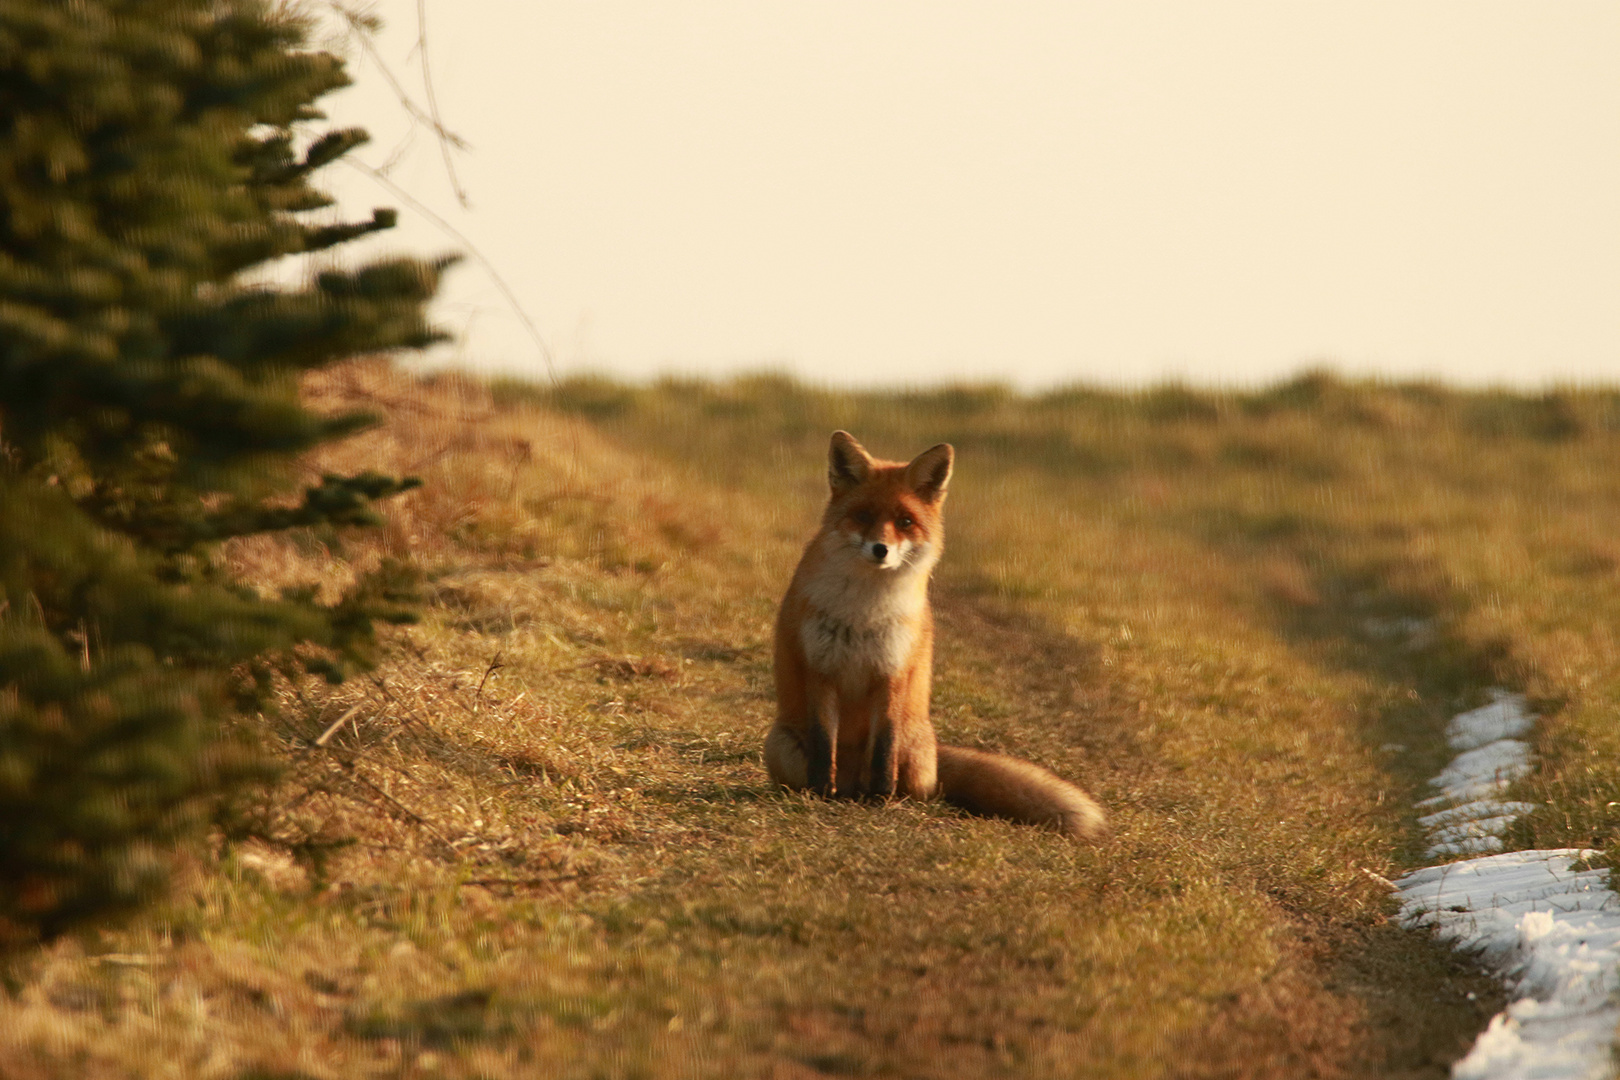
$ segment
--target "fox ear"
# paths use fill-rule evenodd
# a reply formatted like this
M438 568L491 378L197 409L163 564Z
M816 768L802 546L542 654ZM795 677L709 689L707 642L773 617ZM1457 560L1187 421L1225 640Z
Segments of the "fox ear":
M925 502L936 502L944 497L952 471L955 449L949 444L941 443L921 453L907 466L905 478L908 486Z
M869 476L875 461L853 436L843 430L833 432L830 445L828 476L830 486L836 492L846 490L860 484Z

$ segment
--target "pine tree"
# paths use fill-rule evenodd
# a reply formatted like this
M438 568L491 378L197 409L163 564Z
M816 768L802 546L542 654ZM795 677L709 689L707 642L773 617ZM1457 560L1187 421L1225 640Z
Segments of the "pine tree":
M316 416L298 403L298 376L359 353L423 346L438 339L423 313L449 260L396 259L321 273L302 288L248 283L243 274L278 257L323 250L394 224L390 210L355 223L315 224L307 213L332 205L310 176L366 139L356 128L313 135L317 98L348 83L341 60L308 46L309 26L287 7L258 0L0 0L0 834L0 948L37 940L138 905L163 886L166 848L198 819L198 806L238 778L244 765L219 736L221 720L262 696L273 658L295 657L333 680L367 658L376 619L403 619L398 568L370 577L337 605L319 605L312 590L267 598L222 571L216 545L232 537L299 526L375 524L374 502L411 484L382 476L328 477L298 498L285 493L295 455L368 424L366 415Z

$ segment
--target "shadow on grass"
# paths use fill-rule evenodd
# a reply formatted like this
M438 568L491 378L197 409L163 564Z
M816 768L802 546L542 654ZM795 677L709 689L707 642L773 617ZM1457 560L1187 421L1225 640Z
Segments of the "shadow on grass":
M449 1050L480 1042L502 1042L511 1038L527 1025L528 1015L536 1010L505 999L488 988L474 988L435 997L405 1002L393 1007L376 1009L349 1016L346 1026L358 1038L396 1040L407 1046ZM558 1009L556 1017L583 1026L602 1010L581 1009L576 1001L571 1008ZM583 1011L586 1015L570 1015Z
M1365 676L1376 689L1363 710L1362 738L1379 752L1384 769L1402 789L1391 794L1407 806L1432 793L1426 782L1453 757L1443 735L1450 716L1484 702L1487 688L1523 685L1525 677L1506 640L1468 641L1455 629L1473 601L1454 587L1438 562L1399 551L1408 538L1387 528L1382 535L1358 535L1299 515L1243 514L1228 508L1199 518L1195 532L1226 555L1252 561L1263 581L1264 603L1278 633L1322 664ZM1472 960L1437 943L1429 932L1387 923L1325 928L1331 977L1361 1002L1369 1048L1376 1047L1383 1076L1396 1077L1444 1076L1506 1000L1501 986ZM1413 810L1401 859L1407 866L1423 865L1425 847Z
M701 803L717 805L728 805L742 803L762 803L770 801L776 797L776 793L762 783L758 785L746 785L719 783L680 786L664 785L649 785L640 789L645 796L656 801L682 804Z
M1226 555L1255 565L1266 611L1278 633L1324 665L1365 676L1379 689L1364 712L1363 737L1374 747L1389 747L1384 761L1391 774L1415 789L1442 768L1452 755L1443 738L1446 723L1453 714L1485 702L1488 688L1523 686L1526 677L1506 640L1470 641L1455 629L1474 601L1455 587L1438 561L1408 554L1405 530L1387 526L1356 532L1299 514L1246 513L1227 508L1193 516L1190 531Z

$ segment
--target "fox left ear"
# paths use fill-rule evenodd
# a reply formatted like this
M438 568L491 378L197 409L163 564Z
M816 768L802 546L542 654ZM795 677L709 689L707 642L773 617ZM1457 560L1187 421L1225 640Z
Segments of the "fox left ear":
M950 444L941 443L923 452L910 462L906 470L905 481L917 496L928 502L940 501L945 495L953 467L954 451Z
M846 491L865 481L872 471L874 460L852 435L840 429L832 434L829 450L829 462L828 477L830 486L835 493Z

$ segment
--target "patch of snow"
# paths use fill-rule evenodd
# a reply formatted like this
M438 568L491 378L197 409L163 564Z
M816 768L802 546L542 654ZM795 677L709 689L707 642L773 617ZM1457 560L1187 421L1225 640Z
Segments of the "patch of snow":
M1536 718L1526 711L1523 696L1498 690L1492 692L1493 702L1487 705L1455 716L1448 726L1448 744L1454 749L1460 751L1472 750L1500 739L1511 738L1527 733L1532 729Z
M1510 815L1510 821L1534 809L1536 804L1525 802L1504 802L1493 799L1482 799L1454 806L1419 818L1419 824L1429 831L1439 827L1456 825L1463 822L1492 820L1502 815Z
M1499 793L1531 771L1528 746L1516 739L1503 738L1461 753L1438 775L1430 780L1430 785L1441 788L1441 794L1418 805L1433 805L1442 802L1454 802L1491 796Z
M1441 938L1459 949L1474 952L1503 978L1512 999L1452 1070L1456 1080L1597 1080L1614 1076L1613 1048L1620 1007L1610 1001L1620 992L1620 898L1607 887L1608 871L1577 868L1593 852L1583 848L1507 852L1416 870L1395 882L1404 924L1434 927ZM1527 733L1535 722L1521 696L1495 691L1491 705L1455 716L1448 729L1448 742L1460 755L1430 783L1442 791L1417 805L1442 807L1419 819L1431 843L1429 857L1501 850L1506 828L1535 805L1498 798L1509 784L1531 770L1528 746L1513 737Z

